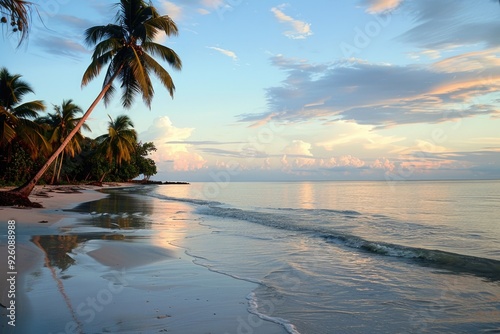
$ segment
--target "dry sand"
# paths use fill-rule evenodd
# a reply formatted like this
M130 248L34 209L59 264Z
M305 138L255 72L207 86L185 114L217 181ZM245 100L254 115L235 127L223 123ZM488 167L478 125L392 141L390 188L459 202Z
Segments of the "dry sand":
M9 284L4 284L10 276L7 266L7 221L16 220L16 327L9 326L8 309L0 307L0 333L100 333L105 332L128 333L244 333L283 334L287 332L280 326L263 320L247 312L248 302L245 297L257 285L216 273L195 264L184 250L168 243L167 238L176 238L175 231L168 231L167 236L149 235L150 231L120 239L120 230L108 231L110 237L102 237L102 232L95 232L96 227L79 227L84 233L78 235L78 246L67 252L58 252L59 256L63 255L62 263L71 263L62 269L54 261L54 255L49 256L43 246L44 242L60 240L60 248L71 238L75 238L76 229L71 229L81 218L75 218L78 213L63 211L81 203L99 199L108 195L94 190L98 187L77 187L78 192L71 191L69 187L47 187L37 186L30 199L43 205L43 209L27 209L0 207L0 215L3 219L0 243L0 302L7 307L12 299L8 296ZM171 213L166 213L164 219L188 209L171 206ZM91 237L92 233L101 235Z

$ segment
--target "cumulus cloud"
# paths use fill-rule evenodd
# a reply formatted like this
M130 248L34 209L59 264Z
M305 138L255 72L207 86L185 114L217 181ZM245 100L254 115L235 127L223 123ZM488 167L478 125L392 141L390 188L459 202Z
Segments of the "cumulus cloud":
M339 158L339 162L338 165L341 166L346 166L358 168L363 167L365 164L365 162L358 158L350 155L344 155Z
M370 168L375 169L380 169L391 172L392 171L395 169L395 164L388 159L386 158L379 158L381 159L376 159L370 166Z
M217 47L206 47L208 48L216 51L226 56L231 58L236 61L238 58L235 52L228 50Z
M284 33L288 38L295 39L302 39L306 38L311 35L312 35L311 24L294 18L284 13L283 10L286 5L282 5L277 7L273 7L271 10L280 23L284 23L288 25L292 30L288 30Z
M189 145L182 142L190 137L194 129L192 128L178 128L174 126L169 118L165 116L155 119L149 129L140 135L141 140L145 142L153 141L158 150L152 154L152 158L157 163L159 171L188 171L203 169L206 163L204 158L198 154L189 150Z
M317 163L317 159L314 158L311 150L312 144L308 143L301 140L293 140L290 144L285 147L283 151L285 154L282 158L282 163L285 169L295 168L314 167Z
M285 153L289 155L291 154L294 155L312 156L313 155L310 150L311 150L312 145L309 143L305 142L301 140L293 140L289 145L285 147L284 152Z

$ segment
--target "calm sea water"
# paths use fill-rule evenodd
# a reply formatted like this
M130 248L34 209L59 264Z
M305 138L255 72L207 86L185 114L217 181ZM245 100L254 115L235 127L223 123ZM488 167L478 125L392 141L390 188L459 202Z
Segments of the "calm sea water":
M187 252L198 264L225 275L258 283L258 288L247 295L249 311L258 317L250 318L235 329L228 329L227 333L258 333L261 321L272 321L281 324L291 333L457 333L500 332L500 181L461 181L421 182L378 182L197 183L186 186L164 186L142 189L141 196L155 197L158 204L167 206L173 202L185 202L193 208L192 223L204 228L203 232L189 233L173 242L188 248Z

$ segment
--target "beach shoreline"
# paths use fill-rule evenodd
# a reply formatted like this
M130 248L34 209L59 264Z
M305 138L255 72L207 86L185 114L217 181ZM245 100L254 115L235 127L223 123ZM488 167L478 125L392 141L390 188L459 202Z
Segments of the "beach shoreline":
M56 233L53 225L67 217L67 213L63 211L74 207L82 202L97 200L108 196L99 190L109 188L131 186L127 184L119 184L113 183L103 187L84 185L67 185L61 186L37 185L29 197L30 201L42 204L41 208L5 206L0 207L0 214L2 218L3 231L0 235L6 236L0 244L0 281L5 282L10 278L15 284L16 290L10 289L10 284L3 285L0 294L0 303L2 307L2 319L0 323L0 328L7 333L22 332L22 326L16 329L12 325L16 323L16 319L21 312L28 316L32 311L25 293L24 285L27 274L37 268L43 267L44 252L30 240L34 235L52 233ZM16 317L9 318L4 315L5 309L15 302L16 310ZM13 231L10 249L7 237L9 228ZM11 268L8 261L9 259L14 261ZM6 191L11 188L7 187L0 191Z
M16 240L15 283L15 297L10 299L8 283L1 291L1 316L0 327L2 333L37 333L136 332L203 333L209 332L226 333L239 333L248 329L248 323L259 323L259 332L269 334L283 334L287 331L278 324L263 321L249 312L247 296L256 287L255 283L239 280L214 272L194 263L193 258L186 254L186 249L172 245L174 239L182 240L183 233L176 234L175 226L165 235L159 232L138 228L115 227L133 215L126 212L127 205L136 205L133 201L118 208L117 212L123 211L123 218L113 213L74 209L86 203L95 203L110 196L100 190L142 186L134 184L115 184L107 187L85 186L37 186L29 200L42 203L44 208L27 208L1 207L0 213L4 220L2 236L6 236L9 222L15 222ZM5 237L0 245L0 278L4 283L11 275L7 264L8 246ZM165 219L175 223L180 212L188 212L185 206L172 206L171 211L165 213ZM15 322L10 322L8 306L15 301ZM89 226L88 221L94 219L106 220L106 226ZM147 211L137 219L146 219ZM136 211L144 206L137 204Z

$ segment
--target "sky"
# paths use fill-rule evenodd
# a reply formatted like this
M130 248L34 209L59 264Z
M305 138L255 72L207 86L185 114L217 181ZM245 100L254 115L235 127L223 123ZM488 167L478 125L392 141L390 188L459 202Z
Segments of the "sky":
M154 79L155 96L150 110L139 98L130 110L123 110L118 95L106 108L101 101L87 122L93 131L83 133L92 138L107 132L108 116L129 115L142 142L154 142L158 150L152 155L159 172L152 179L166 181L210 181L220 184L235 181L354 180L478 179L500 179L500 14L500 4L493 0L321 0L307 1L287 0L246 1L242 0L153 0L160 14L169 15L179 27L179 35L172 37L159 36L158 41L175 50L184 64L181 72L165 66L173 78L176 88L174 98ZM19 75L34 88L35 94L25 98L45 100L49 110L70 98L85 111L101 90L103 75L81 88L81 78L90 61L92 49L84 43L83 34L86 28L113 22L115 17L114 1L34 0L37 5L28 42L17 48L16 37L8 34L8 25L2 25L1 66Z

